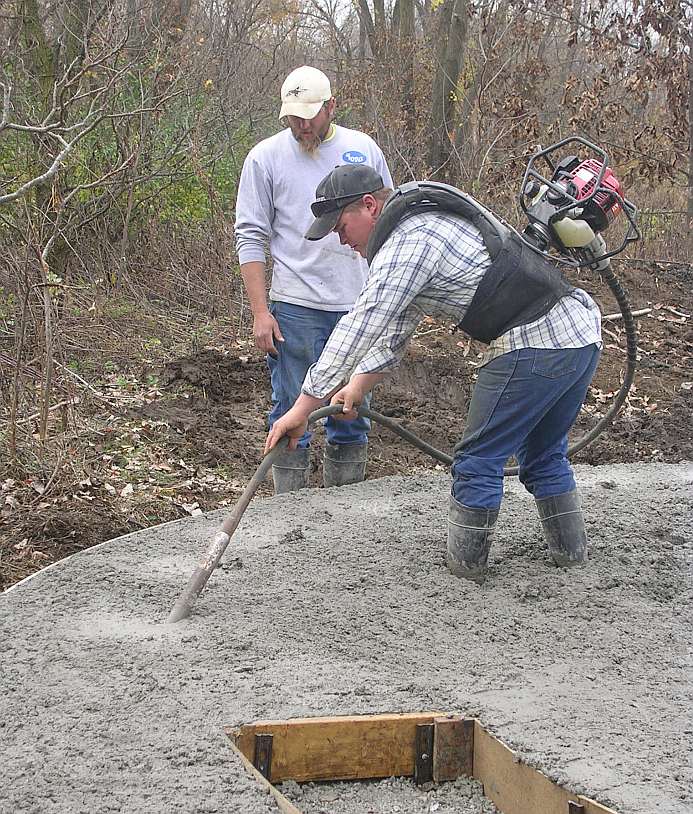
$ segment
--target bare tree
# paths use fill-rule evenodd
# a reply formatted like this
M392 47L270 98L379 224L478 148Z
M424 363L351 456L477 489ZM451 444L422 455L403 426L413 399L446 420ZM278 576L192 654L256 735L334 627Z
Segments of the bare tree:
M100 134L128 129L132 120L144 121L181 92L164 86L153 96L129 97L124 91L136 73L136 64L127 58L128 29L116 4L70 0L55 7L53 19L43 16L36 0L23 0L17 5L18 23L14 30L15 40L26 45L23 58L9 60L0 85L3 100L0 138L11 139L11 150L28 158L28 170L4 188L0 196L4 219L19 236L35 262L25 264L17 288L23 303L22 318L29 319L33 316L32 300L38 297L43 318L30 330L22 323L16 364L18 370L29 338L40 347L42 356L39 439L46 441L57 353L55 324L69 287L66 273L68 256L78 256L75 238L82 224L104 208L115 186L125 183L125 172L137 163L137 151L124 149L124 142L103 161L94 160ZM92 159L85 165L90 148Z
M449 176L450 170L448 163L452 151L451 146L455 127L454 112L457 96L457 86L461 68L466 55L468 27L468 3L464 0L444 0L436 13L439 14L438 31L438 47L435 76L432 89L431 118L431 135L429 143L428 158L433 178L442 180Z

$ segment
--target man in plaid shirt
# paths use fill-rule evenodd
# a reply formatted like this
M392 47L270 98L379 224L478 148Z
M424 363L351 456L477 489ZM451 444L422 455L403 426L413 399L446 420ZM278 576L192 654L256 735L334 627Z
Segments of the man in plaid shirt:
M576 419L598 362L601 345L600 310L586 292L572 288L543 317L503 333L491 342L484 357L470 403L465 433L455 450L448 530L448 566L454 574L483 583L493 529L502 499L504 465L512 454L518 459L520 480L535 498L551 556L558 566L567 567L587 561L586 531L572 469L566 455L569 429ZM461 322L492 260L479 230L471 222L449 212L436 210L409 214L399 221L371 262L368 278L352 310L339 321L317 362L307 372L300 395L289 412L275 423L266 442L266 452L286 433L291 449L305 432L308 414L327 402L343 405L344 418L352 418L367 392L401 361L406 345L424 315ZM305 237L317 241L334 230L342 242L366 258L368 240L392 191L384 187L379 175L367 166L336 167L318 186L314 221Z

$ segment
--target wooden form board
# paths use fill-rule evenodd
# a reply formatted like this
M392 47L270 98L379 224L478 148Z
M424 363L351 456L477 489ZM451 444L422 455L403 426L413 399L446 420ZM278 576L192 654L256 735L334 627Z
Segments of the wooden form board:
M505 814L536 814L541 811L550 814L567 814L569 802L573 801L584 808L581 814L616 814L618 813L588 798L569 792L549 779L539 771L519 761L517 755L497 738L486 731L479 722L475 720L473 770L473 777L482 783L485 795Z
M485 795L504 814L566 814L575 808L582 814L617 814L617 812L583 796L571 793L518 759L517 754L485 729L478 720L432 712L420 713L304 718L285 721L258 721L237 729L225 728L226 733L251 769L263 782L268 783L253 766L257 735L272 735L272 750L270 783L291 779L300 782L319 780L348 780L415 775L417 726L434 724L433 759L433 779L437 782L453 780L462 775L472 776L483 785ZM277 792L290 808L279 807L288 814L301 813Z
M238 748L249 760L254 761L255 734L272 734L274 742L270 782L278 782L288 779L303 781L377 778L395 776L409 776L414 775L416 726L420 724L431 724L442 712L305 718L286 721L259 721L227 733Z

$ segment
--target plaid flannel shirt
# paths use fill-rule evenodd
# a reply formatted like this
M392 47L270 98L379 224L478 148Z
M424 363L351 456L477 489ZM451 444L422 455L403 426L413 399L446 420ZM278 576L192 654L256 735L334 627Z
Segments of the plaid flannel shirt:
M308 371L302 387L302 392L317 398L324 398L336 387L346 382L354 374L384 372L395 368L401 359L409 339L424 316L461 321L484 274L491 262L479 230L466 220L446 213L427 213L407 217L397 225L374 259L366 282L352 310L338 322L319 359ZM483 365L499 355L521 348L575 348L601 342L601 317L597 305L585 291L577 289L560 300L546 315L535 322L512 329L492 342L482 360Z

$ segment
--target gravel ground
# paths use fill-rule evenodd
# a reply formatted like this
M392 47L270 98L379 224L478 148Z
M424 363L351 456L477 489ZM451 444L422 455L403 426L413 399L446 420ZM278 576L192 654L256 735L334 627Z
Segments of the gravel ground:
M274 812L276 804L247 776L227 745L222 726L259 719L319 715L440 710L476 717L547 775L626 814L689 814L693 810L691 626L693 465L635 464L577 468L591 541L591 564L569 573L552 567L545 552L531 499L515 481L508 484L488 580L482 588L450 576L443 564L448 485L445 474L385 478L338 490L313 490L254 501L190 619L173 626L163 622L223 515L217 512L125 536L75 555L17 585L0 597L0 741L0 812ZM362 793L358 786L339 784L339 806ZM385 781L383 788L395 795L399 783Z
M475 781L462 777L455 781L436 785L432 783L417 787L411 778L388 778L378 781L326 783L306 783L300 784L290 781L281 784L276 787L305 814L391 814L497 814L498 810L483 794L482 786Z

